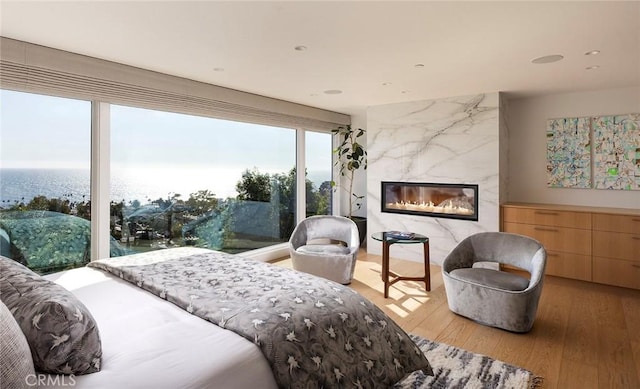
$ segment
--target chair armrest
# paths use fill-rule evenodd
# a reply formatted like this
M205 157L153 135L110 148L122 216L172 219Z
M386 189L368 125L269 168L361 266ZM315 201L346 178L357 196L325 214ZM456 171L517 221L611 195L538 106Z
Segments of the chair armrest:
M475 253L474 253L473 248L469 240L465 240L456 246L443 261L442 271L448 273L456 269L463 268L470 268L473 266Z
M294 230L291 235L289 241L290 248L294 250L306 244L307 242L307 235L305 226L299 224Z
M544 277L546 265L546 251L544 247L540 247L540 248L535 254L531 261L532 269L530 276L531 280L530 285L534 285L540 283Z

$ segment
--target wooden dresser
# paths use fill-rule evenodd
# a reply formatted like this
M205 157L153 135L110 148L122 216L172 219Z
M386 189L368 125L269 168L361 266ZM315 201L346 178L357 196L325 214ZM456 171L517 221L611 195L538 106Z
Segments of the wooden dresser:
M501 219L502 231L530 236L541 242L546 248L548 257L546 274L631 288L640 289L640 209L627 209L539 204L509 203L501 206Z

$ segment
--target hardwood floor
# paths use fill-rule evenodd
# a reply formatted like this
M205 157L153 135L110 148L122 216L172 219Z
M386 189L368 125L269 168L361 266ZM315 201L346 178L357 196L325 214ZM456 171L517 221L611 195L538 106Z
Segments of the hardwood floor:
M449 311L439 265L431 265L431 292L425 292L423 283L401 281L390 287L388 299L383 298L383 284L381 278L381 257L361 250L355 273L355 278L350 286L375 303L408 332L489 356L527 369L544 378L543 388L640 388L640 291L597 284L551 276L546 277L533 330L526 334L516 334L478 324ZM391 258L391 270L403 275L420 275L421 263ZM290 258L276 263L291 268Z

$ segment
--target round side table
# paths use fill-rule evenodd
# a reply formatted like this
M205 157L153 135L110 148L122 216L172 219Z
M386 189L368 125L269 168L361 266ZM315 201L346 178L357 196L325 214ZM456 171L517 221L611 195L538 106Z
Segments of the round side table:
M412 239L399 239L394 237L388 236L387 232L377 232L371 235L374 240L381 241L383 246L382 257L382 279L384 283L384 297L388 299L388 290L390 286L397 282L402 280L409 281L420 281L425 283L426 291L430 291L430 269L429 246L429 237L419 234L413 234ZM420 277L410 277L402 276L390 271L389 264L389 249L392 244L419 244L423 243L424 257L424 276Z

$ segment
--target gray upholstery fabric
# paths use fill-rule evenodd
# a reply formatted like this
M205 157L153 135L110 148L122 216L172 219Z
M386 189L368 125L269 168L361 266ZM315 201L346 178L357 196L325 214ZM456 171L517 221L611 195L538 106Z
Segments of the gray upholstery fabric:
M30 349L26 339L22 331L7 307L0 301L0 387L17 389L30 388L27 382L35 383L35 371Z
M59 374L86 374L99 371L102 354L101 342L96 322L82 302L66 289L50 281L43 278L24 266L8 258L0 257L0 292L3 302L8 308L23 332L30 347L34 365L40 371Z
M442 270L447 298L450 310L456 313L487 325L515 332L529 332L533 325L543 284L546 261L546 250L537 240L521 235L499 232L486 232L473 235L463 240L444 260ZM522 281L505 274L488 273L486 269L471 269L474 263L484 261L498 262L520 268L530 273L530 278L524 290L508 290L515 288L520 289ZM500 286L505 283L512 286L506 289ZM468 275L472 272L478 271L483 274ZM461 272L455 269L469 269Z
M349 284L353 277L359 245L358 231L354 222L346 217L326 215L310 216L297 225L293 232L289 241L289 250L294 269L325 278L343 284ZM320 239L327 240L342 242L347 246L321 244L319 248L314 248L309 242Z

